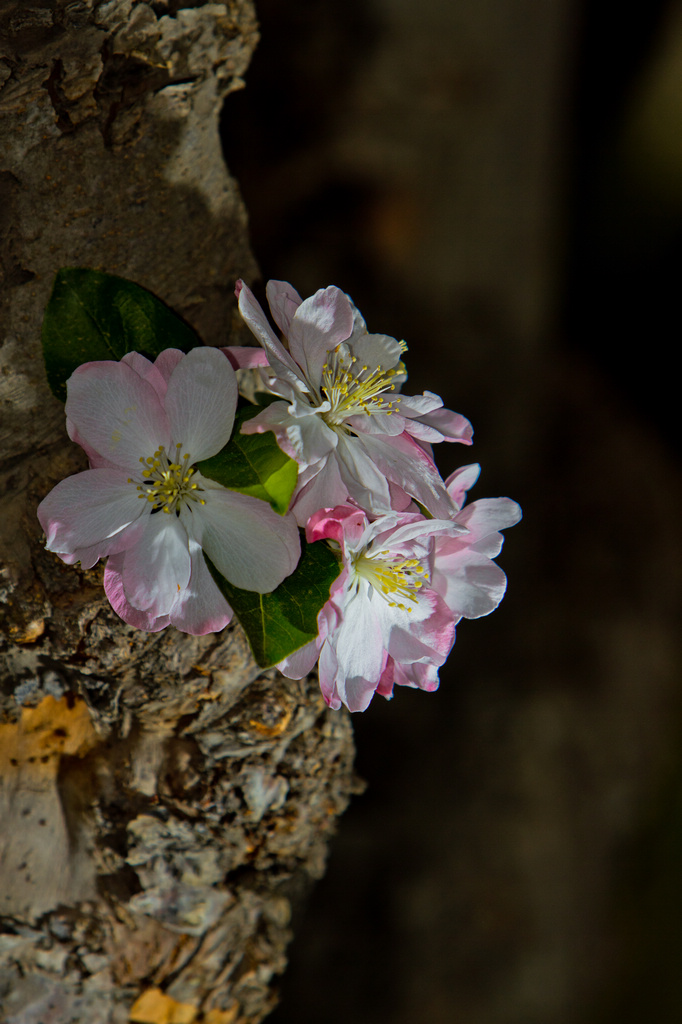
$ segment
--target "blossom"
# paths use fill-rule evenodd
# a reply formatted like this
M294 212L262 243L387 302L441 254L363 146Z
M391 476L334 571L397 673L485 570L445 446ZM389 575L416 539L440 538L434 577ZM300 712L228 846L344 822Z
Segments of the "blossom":
M230 584L263 593L273 590L296 566L301 549L294 517L278 515L266 502L226 489L203 475L194 464L219 452L231 437L237 400L237 385L234 371L221 351L205 347L185 353L171 349L163 351L153 364L138 353L129 353L120 361L89 362L79 366L67 382L67 427L70 437L85 449L92 468L61 481L41 503L37 512L47 538L47 549L58 554L64 562L90 568L101 558L108 557L104 575L105 592L116 612L129 624L155 632L170 624L188 633L201 634L222 629L233 614L207 568L202 549Z
M299 477L291 508L301 527L320 508L351 501L371 513L406 509L414 498L434 516L446 519L453 509L431 454L430 444L445 440L470 444L473 431L466 418L443 408L442 399L430 392L411 397L397 394L406 377L403 359L405 344L385 335L368 333L364 320L347 295L332 285L303 300L287 282L269 281L267 295L273 317L282 332L288 348L278 340L251 291L241 281L236 285L241 315L265 351L268 365L263 372L270 391L281 398L244 424L244 433L273 431L281 448L299 463Z
M345 704L351 711L365 710L376 691L390 697L395 682L432 691L438 687L438 669L445 661L454 641L454 619L446 603L430 584L430 556L434 535L463 533L465 529L448 520L429 520L420 514L392 512L370 521L364 512L347 505L320 511L310 519L306 533L310 541L327 538L339 545L344 567L331 589L330 598L318 616L319 638L291 656L278 666L287 675L298 678L311 670L319 655L319 680L324 698L333 709Z
M476 464L457 471L445 482L455 509L448 520L429 519L414 513L392 513L370 520L363 512L346 505L320 511L311 518L306 531L309 540L327 539L340 546L343 567L318 618L318 637L278 665L284 674L297 679L311 671L319 656L319 680L325 700L334 709L344 704L352 711L365 710L375 692L390 697L396 684L432 691L439 686L438 671L447 658L455 639L455 625L463 618L476 618L494 611L506 591L506 575L492 560L501 550L503 539L499 531L516 523L521 517L519 506L508 498L482 499L462 508L467 489L473 485L480 470Z

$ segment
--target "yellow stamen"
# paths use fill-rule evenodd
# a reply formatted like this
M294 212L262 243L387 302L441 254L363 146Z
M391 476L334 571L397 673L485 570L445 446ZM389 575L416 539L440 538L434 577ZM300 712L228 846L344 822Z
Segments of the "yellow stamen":
M145 499L154 506L152 511L162 511L167 514L179 513L184 504L198 501L201 505L206 503L194 492L201 490L198 484L191 481L195 471L194 467L188 467L191 460L188 452L180 458L180 450L183 444L176 444L175 461L170 461L162 445L151 457L140 457L139 462L147 468L142 470L143 483L137 484L139 497Z
M333 352L328 353L328 361L323 365L321 389L332 408L323 415L325 420L331 427L340 426L347 417L363 413L369 416L380 411L390 413L397 411L392 407L399 402L400 397L388 403L383 396L386 391L395 391L395 385L391 380L402 371L398 368L382 370L381 365L371 371L368 365L364 365L357 371L355 367L357 358L344 352L339 345Z
M365 550L356 555L352 564L357 575L366 580L381 597L386 600L390 607L394 607L411 612L412 608L391 598L403 598L408 601L416 599L425 579L428 583L428 571L417 558L400 559L399 556L391 556L389 550L383 550L374 555Z

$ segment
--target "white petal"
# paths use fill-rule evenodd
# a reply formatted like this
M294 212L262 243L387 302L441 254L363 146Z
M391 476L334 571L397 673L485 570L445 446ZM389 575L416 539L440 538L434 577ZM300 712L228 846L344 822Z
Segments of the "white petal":
M370 371L379 368L384 372L396 366L401 360L403 352L399 344L394 338L381 334L364 334L352 339L353 354L357 357L359 364L368 366ZM392 380L397 384L403 375L396 375Z
M177 598L170 615L170 621L176 628L193 635L201 635L222 630L231 620L233 611L217 586L206 565L200 545L190 537L189 543L191 566L190 580L187 586Z
M300 679L309 674L313 669L317 661L319 652L317 640L313 640L299 649L277 664L277 667L282 674L293 679Z
M168 420L156 390L124 362L102 361L83 364L77 368L67 382L66 414L85 443L98 452L110 462L131 472L138 469L140 457L148 457L161 445L168 445L170 438Z
M364 435L359 438L367 456L387 478L394 481L405 491L428 510L435 518L446 519L453 515L454 509L436 466L421 448L405 433L395 437L382 438L372 435Z
M300 557L300 540L295 520L291 515L281 516L274 511L267 502L213 485L211 481L202 481L205 506L193 506L192 515L196 523L192 529L193 536L200 539L205 552L224 577L235 586L262 593L272 592L294 569Z
M205 347L192 349L172 372L168 385L165 401L165 408L169 418L173 443L183 445L183 452L189 453L193 462L212 456L222 449L229 439L232 431L238 394L238 387L235 373L227 357L217 349Z
M126 598L134 608L147 612L156 617L169 614L182 590L187 587L190 576L190 559L187 534L179 519L173 514L158 512L147 517L145 532L135 546L125 552L122 568L122 578Z
M295 388L299 387L304 380L304 374L275 335L262 309L249 288L241 282L238 293L240 314L254 335L268 354L268 362L275 374L283 379Z
M185 353L177 349L164 349L155 360L154 366L160 373L164 380L166 387L173 372L177 366L185 357ZM165 387L164 389L164 397L165 395Z
M400 411L404 416L417 417L422 416L439 409L443 408L443 400L437 394L430 392L425 392L421 395L409 396L401 395L401 406L403 407Z
M365 448L364 438L348 436L340 433L336 455L336 459L341 477L348 490L348 494L366 510L372 512L382 512L390 510L390 493L385 473L381 472Z
M301 475L291 505L291 511L295 516L299 526L305 527L311 516L320 509L327 507L333 507L345 502L348 497L348 490L340 475L338 465L335 457L331 456L324 462L318 463L309 470L310 476Z
M452 520L425 519L422 515L418 520L411 514L403 514L400 519L401 525L384 537L378 530L376 544L409 555L415 547L422 548L428 547L429 537L436 535L462 536L468 539L469 535L465 527ZM407 515L414 521L404 522ZM378 519L373 526L383 521Z
M346 678L344 688L345 692L344 697L344 702L349 711L354 712L361 712L366 710L370 703L376 691L377 683L369 681L363 677L353 677L351 678Z
M66 417L66 427L68 435L75 443L82 447L88 457L91 469L100 468L116 469L120 473L121 469L114 463L107 459L86 443L73 423Z
M466 506L457 514L456 523L466 526L470 534L472 545L476 544L479 551L483 550L479 543L502 529L508 528L518 523L522 517L521 509L517 503L507 498L480 499ZM501 546L501 539L499 546L495 552L497 555Z
M338 436L311 407L309 403L297 399L294 403L274 402L261 412L244 423L241 433L250 434L272 430L284 451L297 461L300 467L306 467L315 463L326 456L337 444Z
M365 413L350 416L345 418L344 423L358 434L373 434L394 436L404 432L407 421L400 414L400 406L398 405L395 413L390 411L385 412L379 411L373 411L370 416Z
M290 326L296 311L301 304L302 299L295 289L287 282L274 280L270 280L266 287L266 294L273 318L285 337L288 337Z
M146 612L133 608L127 600L124 590L121 572L124 560L123 555L118 554L109 558L105 568L103 582L105 592L115 612L126 622L136 628L156 633L170 624L169 616L154 616Z
M366 599L367 587L361 586L359 593L351 598L343 607L343 621L333 635L333 643L339 668L339 674L345 678L362 677L377 686L385 663L384 651L385 647L385 639L380 618L377 614L375 603Z
M139 376L153 387L162 402L165 395L166 389L166 381L155 364L151 363L147 358L136 352L131 352L126 354L122 357L121 362L131 367Z
M147 502L141 501L134 485L127 483L120 470L92 469L63 480L51 491L38 508L38 517L47 537L47 549L59 553L71 553L102 544L101 556L107 553L106 542L126 529L144 513Z
M316 390L319 386L322 374L322 368L330 351L350 337L353 329L353 314L351 305L346 295L334 285L319 290L312 296L304 300L296 310L290 324L287 336L292 356L303 369L307 380Z
M447 540L444 544L445 552L439 552L437 548L434 570L432 574L432 586L436 589L455 616L472 619L486 615L495 610L504 596L507 581L504 573L491 559L472 551L463 551L447 553Z

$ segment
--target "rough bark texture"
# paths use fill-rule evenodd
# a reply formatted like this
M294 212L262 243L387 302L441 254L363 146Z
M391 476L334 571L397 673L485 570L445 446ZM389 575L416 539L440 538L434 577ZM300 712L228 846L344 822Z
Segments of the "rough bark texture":
M124 626L104 600L99 568L82 573L43 550L35 506L58 480L85 467L85 457L66 437L62 405L48 392L40 352L40 322L56 269L79 264L121 274L153 290L194 324L208 344L224 344L233 330L233 279L256 272L247 242L245 211L223 164L216 122L223 99L239 82L257 39L253 10L246 0L220 4L35 0L0 6L0 250L3 371L0 377L0 615L2 620L0 719L0 1019L7 1024L103 1024L111 1022L236 1024L261 1020L274 1003L273 977L283 969L291 902L323 869L326 840L352 789L352 740L348 716L326 711L315 682L293 683L255 666L239 627L198 639L169 629L153 636Z

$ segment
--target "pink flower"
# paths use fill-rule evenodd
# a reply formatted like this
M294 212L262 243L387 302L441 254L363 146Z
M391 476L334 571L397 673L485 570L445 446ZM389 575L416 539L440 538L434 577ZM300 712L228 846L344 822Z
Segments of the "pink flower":
M68 381L66 409L68 435L85 449L92 468L60 482L39 506L38 515L47 537L47 547L71 565L79 560L86 569L108 556L104 579L105 590L114 609L128 624L155 632L170 624L188 633L202 634L223 629L233 614L210 574L202 554L202 548L224 577L235 586L264 593L273 590L296 566L301 549L294 517L277 515L266 502L231 491L203 476L194 464L220 451L231 437L237 399L236 374L223 354L214 348L196 348L186 355L176 350L164 350L154 363L134 352L120 360L81 364Z
M349 506L321 510L309 521L306 533L310 541L326 538L340 545L344 570L332 586L330 598L318 616L319 635L317 641L296 652L278 666L288 676L298 678L311 670L319 654L319 676L323 697L333 709L345 704L351 711L365 711L376 691L390 697L394 683L435 691L438 686L438 669L445 661L454 641L454 620L447 604L430 584L430 562L433 539L442 534L454 537L465 530L449 520L429 520L416 513L390 513L370 522L364 512Z
M436 520L409 513L390 513L370 522L364 513L347 505L319 511L308 523L307 534L309 541L325 538L340 546L344 566L318 619L318 638L287 658L278 667L286 675L297 679L310 672L319 656L319 680L326 702L335 709L344 704L352 711L365 710L375 692L390 697L396 684L432 691L439 687L438 672L454 644L456 623L462 618L476 618L495 610L506 590L506 576L492 560L500 552L504 540L498 530L514 525L521 517L519 506L508 498L483 499L459 509L480 471L476 464L456 471L447 481L448 491L456 509L449 520Z
M299 463L299 477L291 509L302 526L317 509L351 500L372 514L406 508L414 498L433 515L446 519L453 509L441 478L430 456L430 444L444 440L471 444L472 429L466 418L443 408L442 399L430 392L412 398L397 394L407 376L402 361L405 345L388 336L368 333L364 320L345 293L332 285L304 301L287 282L270 281L266 289L272 314L289 347L278 341L254 295L241 281L237 285L240 313L267 354L268 367L264 372L269 390L284 400L274 402L242 427L245 433L273 430L280 446Z

